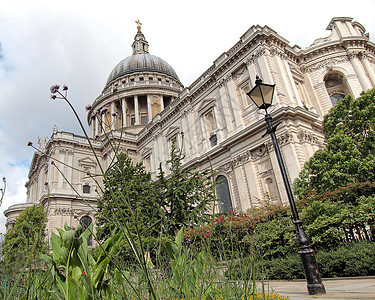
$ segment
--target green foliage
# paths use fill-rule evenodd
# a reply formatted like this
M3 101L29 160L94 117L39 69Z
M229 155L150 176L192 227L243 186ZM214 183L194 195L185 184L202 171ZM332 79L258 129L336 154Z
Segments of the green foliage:
M155 193L156 193L166 217L164 225L165 231L173 235L183 226L187 226L208 220L206 213L208 206L214 199L214 193L212 181L207 174L197 172L193 172L193 169L183 169L182 164L183 156L180 151L176 148L175 143L172 143L171 158L167 162L170 171L170 175L166 177L160 165L158 178L154 185Z
M99 240L103 240L111 236L112 231L119 227L119 222L129 222L131 232L135 233L134 221L136 220L138 228L141 232L150 236L155 236L159 231L157 227L149 227L160 221L163 217L163 213L160 207L159 200L155 197L150 175L145 169L142 163L133 164L131 160L127 154L120 153L116 161L111 168L107 169L106 176L107 180L104 182L105 190L104 195L97 202L98 209L97 218L97 236Z
M367 234L367 227L374 228L375 220L375 194L367 196L364 195L357 198L351 197L350 188L346 188L347 193L335 192L329 194L329 197L312 197L308 203L302 210L301 216L304 223L307 235L311 238L313 249L332 249L344 244L346 240L354 240L354 236L358 235L358 230L362 230L363 234ZM347 198L341 196L346 194L349 197ZM347 233L345 236L345 230Z
M320 273L322 277L340 277L363 276L375 276L375 244L367 242L360 242L356 243L351 243L330 251L319 251L316 256Z
M201 224L186 230L184 234L190 246L199 249L209 247L214 256L223 260L227 260L234 253L243 251L247 254L250 250L250 243L246 242L250 236L255 248L260 254L266 258L271 258L283 256L291 252L297 251L295 229L292 221L287 212L287 208L281 205L270 205L265 207L254 209L247 214L231 212L218 215L213 221L206 224Z
M257 263L263 265L266 274L266 278L270 280L285 280L304 279L305 277L300 257L297 253L292 253L285 257L276 258L271 260L261 261Z
M107 239L98 252L95 260L88 249L88 240L92 232L93 225L92 224L83 232L81 225L74 229L70 228L65 223L65 231L57 228L59 235L52 233L51 237L52 243L52 257L43 254L43 258L47 265L51 274L52 290L54 297L65 299L85 299L108 298L113 290L110 283L109 268L111 257L117 250L119 243L121 243L123 236L122 234L113 234L111 238ZM121 277L117 271L115 278ZM116 279L111 283L116 285Z
M30 266L40 265L39 254L47 251L47 246L44 240L44 232L46 221L46 219L43 206L38 207L35 205L27 208L19 215L13 226L5 235L2 251L2 260L0 266L1 273L13 281L19 275L29 256L33 247L34 247L35 254L29 262Z
M359 242L355 243L346 244L340 247L330 250L321 250L316 253L316 258L321 276L325 278L360 276L375 276L375 244L368 242ZM287 256L286 257L263 261L259 260L256 264L257 267L263 266L263 268L266 272L266 278L272 280L285 280L304 279L305 277L302 266L301 260L298 254L294 253Z
M254 245L256 245L258 252L262 254L264 258L272 258L283 257L290 253L294 253L298 251L298 247L297 247L295 230L294 225L290 217L286 216L281 216L278 218L276 218L267 222L261 223L258 224L252 238Z
M375 89L362 93L358 99L354 99L350 96L341 99L330 111L324 118L323 129L325 136L326 148L317 151L305 165L299 176L294 183L294 190L296 195L301 199L307 196L309 192L313 191L320 193L341 187L347 186L349 183L371 181L375 181Z
M219 273L223 272L220 265L215 261L213 257L208 251L202 250L196 252L193 248L184 246L183 237L183 227L177 234L175 240L164 243L162 245L170 260L170 267L163 274L163 281L164 285L160 285L162 293L164 299L241 299L248 295L252 295L252 299L281 299L276 295L270 295L263 290L263 293L257 293L256 284L256 275L254 265L254 258L252 250L247 256L250 262L245 266L239 266L244 273L233 282L230 275L227 279ZM238 261L236 256L231 256L229 261ZM239 254L243 257L244 251Z

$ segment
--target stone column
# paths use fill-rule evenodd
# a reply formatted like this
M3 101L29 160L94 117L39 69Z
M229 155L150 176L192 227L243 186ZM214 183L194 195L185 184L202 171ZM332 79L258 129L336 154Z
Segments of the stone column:
M152 150L153 156L152 154L153 159L154 169L156 174L157 174L159 166L158 164L159 162L159 153L158 138L158 134L157 132L154 136L153 141L153 152Z
M98 119L98 115L96 115L95 118L95 135L99 135L99 124L98 121L99 123Z
M62 149L60 149L59 152L59 159L62 163L57 163L59 168L60 170L60 171L64 172L64 165L62 164L63 163L65 163L65 156L66 150ZM63 187L63 183L64 179L60 172L58 174L58 183L57 188L61 190Z
M197 156L198 154L197 144L196 137L196 125L194 121L194 114L195 114L191 106L192 105L190 105L187 111L187 122L189 130L188 129L190 144L190 148L191 157Z
M161 113L164 109L164 106L163 97L164 96L160 95L160 103Z
M237 129L242 129L243 127L242 112L239 104L239 100L237 96L237 93L235 83L232 77L230 77L227 82L228 94L229 98L228 100L230 103L230 107Z
M371 86L368 81L362 69L356 52L352 52L348 54L348 56L355 72L358 78L360 83L363 90L367 90L371 88Z
M103 133L105 133L106 129L105 121L106 117L106 113L102 113L101 116L101 129L98 129Z
M112 102L111 105L111 127L110 125L111 130L114 130L115 128L115 115L114 117L115 109L115 102Z
M224 79L219 86L219 90L220 98L219 98L221 102L223 110L223 114L224 126L227 130L227 132L229 132L233 131L233 127L232 118L229 106L227 101L226 94L226 83Z
M187 123L187 111L183 111L181 114L180 122L181 126L181 130L183 133L184 134L180 137L182 138L183 148L181 148L184 153L188 158L190 154L190 147L188 144L188 138L187 140L188 135L188 131L189 131Z
M372 84L375 88L375 73L367 57L366 53L361 52L359 56L360 59L365 69Z
M150 95L148 93L147 96L147 103L148 119L148 123L150 123L152 119L151 101Z
M123 122L122 126L125 127L127 126L126 110L126 100L124 97L122 100L122 121L123 119L122 123Z
M90 130L90 134L93 139L95 136L95 123L94 118L91 117Z
M135 117L135 124L133 125L139 125L139 116L138 101L138 97L136 94L134 97L134 101Z

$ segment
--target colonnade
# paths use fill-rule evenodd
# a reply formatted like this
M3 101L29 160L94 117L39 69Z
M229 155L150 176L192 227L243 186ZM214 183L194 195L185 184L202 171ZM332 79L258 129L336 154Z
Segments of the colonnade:
M140 125L145 125L140 118L140 97L146 97L147 107L147 123L150 123L152 119L157 113L154 112L154 116L152 111L151 94L142 95L142 94L124 98L120 99L121 111L116 112L122 117L122 124L124 124L124 127ZM105 128L105 121L104 114L95 114L90 124L90 133L92 137L99 135L103 132L103 128ZM116 100L113 100L108 108L108 112L110 113L110 118L111 124L110 126L111 130L117 129L117 127L121 127L121 125L115 127L116 109ZM165 106L164 101L164 95L158 95L159 97L160 112L164 110ZM133 99L134 109L133 113L133 110L129 113L127 100ZM133 114L134 113L134 122L132 125L132 120L130 119ZM167 96L171 98L171 102L174 97Z
M349 59L356 75L360 83L363 90L365 91L374 87L375 87L375 72L370 63L368 59L368 55L365 51L359 52L357 52L353 51L348 54Z

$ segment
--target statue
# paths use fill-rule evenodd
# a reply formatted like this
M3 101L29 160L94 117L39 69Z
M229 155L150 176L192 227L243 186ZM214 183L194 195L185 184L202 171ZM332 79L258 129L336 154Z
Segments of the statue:
M137 27L138 32L141 32L141 27L142 23L138 20L136 21L134 21L138 24Z

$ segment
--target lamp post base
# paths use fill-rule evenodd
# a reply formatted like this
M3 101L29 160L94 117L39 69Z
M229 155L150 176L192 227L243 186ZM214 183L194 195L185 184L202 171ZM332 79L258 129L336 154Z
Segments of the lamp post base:
M314 250L308 248L300 251L299 252L303 266L307 282L307 287L309 295L323 294L327 293L321 279L317 266Z
M300 248L299 254L301 259L305 275L306 276L308 293L311 295L320 294L326 294L325 288L322 282L318 268L315 256L315 250L311 249L309 240L305 232L300 219L293 222L295 224L297 236L297 240Z
M318 284L307 284L307 287L309 295L313 295L326 294L326 291L324 286L321 282L320 284L316 283Z

